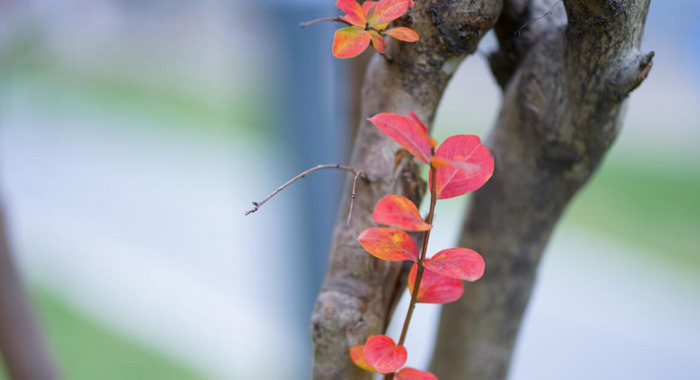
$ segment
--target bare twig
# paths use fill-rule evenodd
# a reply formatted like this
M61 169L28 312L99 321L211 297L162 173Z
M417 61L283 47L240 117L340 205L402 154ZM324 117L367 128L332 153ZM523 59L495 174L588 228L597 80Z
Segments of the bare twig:
M353 181L353 185L352 190L350 203L348 216L346 222L346 228L350 227L350 222L352 214L354 202L356 195L356 187L357 181L360 176L365 176L364 172L360 170L358 170Z
M537 17L531 19L524 23L514 34L516 36L520 36L523 29L524 29L532 23L544 18L553 14L553 12L556 7L557 6L563 2L563 0L561 0L552 5L552 6L549 11Z
M304 22L303 22L298 25L302 28L304 28L311 25L322 22L337 22L344 23L348 25L352 25L351 24L339 17L330 17L328 18L321 18Z
M352 213L352 207L355 196L356 183L359 177L362 177L367 180L368 178L364 172L345 165L335 164L326 164L322 165L319 165L302 172L285 183L259 202L253 201L254 208L245 212L246 216L255 212L264 204L278 193L296 181L315 171L326 169L336 169L346 171L355 174L353 185L352 197L350 205L350 212L347 223L349 225L350 216Z

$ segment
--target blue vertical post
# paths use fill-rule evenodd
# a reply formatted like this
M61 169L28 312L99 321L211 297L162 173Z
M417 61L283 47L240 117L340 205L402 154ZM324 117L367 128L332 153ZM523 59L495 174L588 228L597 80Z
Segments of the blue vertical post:
M266 0L266 20L274 30L276 59L273 75L279 114L277 118L280 136L293 153L286 165L294 166L296 173L320 164L335 163L344 163L346 155L346 111L338 105L343 104L344 84L343 65L333 58L331 51L332 35L337 26L330 23L319 23L306 28L300 28L299 23L319 18L337 16L338 12L332 0ZM292 227L304 238L300 239L305 245L298 252L304 256L292 261L295 272L304 275L294 275L295 281L303 282L303 294L293 296L298 298L298 310L293 311L297 319L294 323L300 333L300 350L304 343L310 359L310 315L325 272L333 227L335 223L341 184L347 174L339 171L316 172L295 186L301 196L301 213L295 217L298 222ZM310 377L308 372L300 375L299 379Z

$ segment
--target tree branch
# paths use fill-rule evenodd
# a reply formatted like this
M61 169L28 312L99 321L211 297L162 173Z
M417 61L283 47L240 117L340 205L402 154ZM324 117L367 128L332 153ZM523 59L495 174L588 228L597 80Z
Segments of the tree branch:
M569 201L594 172L620 130L620 109L626 96L643 81L650 69L652 54L641 54L639 47L650 0L564 0L566 15L555 8L552 15L530 24L519 36L512 33L535 15L542 14L552 7L554 0L506 0L503 17L496 26L500 49L490 59L493 72L504 91L503 107L488 143L494 152L497 168L494 177L472 197L470 210L460 240L482 253L486 261L486 272L481 280L466 287L464 296L457 302L443 307L431 369L442 379L494 380L505 379L521 320L535 280L537 267L543 250L559 218Z
M413 110L430 125L445 87L454 72L465 57L475 51L479 40L493 25L501 10L501 0L418 0L409 14L396 21L396 26L409 26L418 32L421 41L412 44L389 40L385 56L375 55L368 68L364 83L359 131L354 144L351 165L368 173L373 180L370 184L358 183L353 226L344 229L343 221L339 220L334 233L327 273L312 318L312 336L314 344L313 379L353 380L371 378L371 374L354 366L349 359L348 350L350 346L364 343L368 335L381 333L398 300L396 296L397 282L403 289L408 271L404 264L376 260L365 252L356 240L361 231L373 225L371 215L374 205L382 196L392 193L404 195L418 204L423 195L426 184L420 179L418 163L365 119L381 112L393 112L403 114ZM348 207L346 202L340 208Z
M0 348L8 374L12 379L21 380L33 380L40 379L53 380L58 378L50 356L41 335L40 329L35 319L24 289L11 257L5 223L4 214L0 209Z

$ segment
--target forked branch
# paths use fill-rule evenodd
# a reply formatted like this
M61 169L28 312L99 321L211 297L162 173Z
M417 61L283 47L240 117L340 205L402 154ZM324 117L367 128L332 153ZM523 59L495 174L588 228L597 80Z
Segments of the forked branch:
M624 99L644 80L652 65L652 54L640 52L641 37L650 0L564 0L562 9L558 0L506 0L496 28L500 49L490 57L491 68L503 90L503 106L488 144L493 150L497 164L497 172L486 186L472 197L467 218L462 230L460 243L470 245L489 258L483 280L471 285L460 300L443 308L431 368L436 375L443 379L506 380L519 328L535 282L538 266L544 249L567 204L599 166L621 128L621 111ZM545 13L548 17L531 18Z
M324 164L309 169L302 172L279 187L262 200L252 202L254 208L251 209L245 212L246 216L258 211L259 208L276 195L290 185L298 180L305 178L308 174L325 169L337 169L355 174L352 190L349 214L346 222L346 226L349 225L353 206L356 195L355 191L357 182L359 178L363 178L364 180L369 181L368 177L362 170L358 170L351 167L339 164Z

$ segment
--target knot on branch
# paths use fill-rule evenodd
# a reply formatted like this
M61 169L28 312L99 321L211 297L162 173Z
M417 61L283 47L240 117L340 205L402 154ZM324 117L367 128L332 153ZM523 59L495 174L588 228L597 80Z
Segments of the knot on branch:
M612 100L622 101L646 79L653 65L653 58L655 54L653 51L646 54L636 52L630 56L623 58L622 60L613 71L609 79L609 83L612 87L611 94Z
M502 2L494 1L485 3L481 1L461 1L454 0L450 1L433 2L426 8L433 23L438 30L442 40L452 55L461 56L472 54L476 49L479 41L492 27L501 11Z
M319 295L312 317L312 338L314 345L314 360L316 364L314 368L314 378L327 378L327 376L339 373L346 373L346 370L361 372L361 370L352 364L347 353L350 346L362 344L370 334L379 332L384 321L372 313L367 313L367 301L342 291L325 289ZM345 358L344 362L337 362L339 357ZM346 337L342 340L336 340L340 336Z

